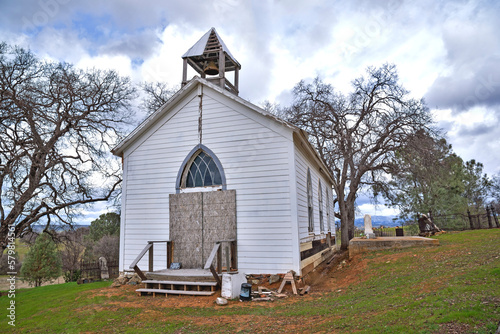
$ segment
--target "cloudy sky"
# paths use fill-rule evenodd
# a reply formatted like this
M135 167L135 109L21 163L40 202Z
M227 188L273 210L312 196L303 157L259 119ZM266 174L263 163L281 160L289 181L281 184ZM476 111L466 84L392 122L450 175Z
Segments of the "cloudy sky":
M412 1L348 1L314 0L302 1L174 0L109 0L105 2L94 0L1 0L0 5L0 40L30 48L41 57L73 63L78 66L114 69L136 81L165 81L173 86L181 84L182 56L210 27L215 27L233 55L242 65L240 76L240 96L256 104L267 100L286 105L290 102L290 90L299 80L320 77L342 91L348 91L352 80L362 74L368 65L378 66L386 62L396 63L404 86L416 97L424 97L455 151L465 160L475 159L483 163L489 176L500 172L500 130L498 126L500 115L500 2L475 0L465 1L416 0ZM374 209L369 203L359 203L362 211L374 214L384 214L390 212L382 207Z

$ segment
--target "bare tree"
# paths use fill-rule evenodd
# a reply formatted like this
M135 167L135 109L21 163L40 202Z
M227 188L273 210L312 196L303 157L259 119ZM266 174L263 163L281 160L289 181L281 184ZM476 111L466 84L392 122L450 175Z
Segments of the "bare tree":
M101 239L96 242L95 243L92 248L92 253L94 258L105 257L108 262L114 262L119 260L119 245L120 239L118 235L104 235Z
M424 103L409 97L409 93L399 82L396 67L390 64L386 64L378 68L368 67L366 76L353 81L353 92L347 95L335 92L333 88L317 78L311 85L301 81L294 89L294 104L287 109L288 115L287 120L306 130L310 135L310 140L330 169L334 177L334 187L339 207L341 222L341 248L347 249L349 240L354 236L355 203L358 192L363 186L373 186L387 181L386 177L391 167L395 152L406 145L407 139L422 130L431 131L432 121L430 113Z
M153 113L166 103L175 93L179 90L178 87L172 87L167 84L163 82L146 82L141 85L141 87L145 94L145 96L142 101L142 106L147 112L149 114Z
M7 244L6 237L10 226L15 226L15 237L21 236L35 222L46 224L47 228L54 221L71 224L73 216L78 209L95 202L108 200L117 192L121 179L121 168L117 160L110 158L109 150L120 138L120 126L124 124L130 115L126 110L131 99L135 97L135 90L128 78L119 77L114 71L80 70L68 64L42 61L29 51L0 43L0 224L0 247L5 248Z
M63 273L67 281L75 281L78 277L77 273L80 267L80 261L83 255L85 248L84 241L84 237L88 232L88 228L79 228L75 230L64 231L58 234L58 241L62 244L62 248L60 252L61 256L62 266Z

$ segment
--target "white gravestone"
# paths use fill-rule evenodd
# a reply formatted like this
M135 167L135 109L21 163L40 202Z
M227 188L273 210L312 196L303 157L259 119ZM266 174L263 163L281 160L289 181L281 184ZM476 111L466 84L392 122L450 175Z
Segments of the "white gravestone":
M109 273L107 265L107 262L105 258L104 257L100 257L99 260L99 264L101 272L101 279L109 279Z
M364 222L365 234L368 239L374 239L375 237L375 235L373 231L372 226L371 216L368 214L367 213L364 217Z

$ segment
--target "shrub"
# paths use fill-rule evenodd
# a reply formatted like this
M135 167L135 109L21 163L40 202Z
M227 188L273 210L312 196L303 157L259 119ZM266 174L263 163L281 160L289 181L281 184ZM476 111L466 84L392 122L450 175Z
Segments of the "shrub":
M58 278L61 274L61 259L56 245L49 234L43 233L38 236L34 244L30 249L25 259L21 269L21 275L23 279L36 287L40 286L43 283Z

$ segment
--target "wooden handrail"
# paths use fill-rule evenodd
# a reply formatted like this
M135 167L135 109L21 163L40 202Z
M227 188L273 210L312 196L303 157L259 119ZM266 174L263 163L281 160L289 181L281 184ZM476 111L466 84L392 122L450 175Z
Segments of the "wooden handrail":
M221 243L219 242L215 242L215 244L205 264L204 269L209 269L212 264L215 257L220 247Z
M219 276L222 272L222 249L221 244L225 242L230 243L230 247L226 247L226 266L228 273L231 268L236 268L237 264L236 257L236 242L235 238L230 240L223 240L215 242L212 250L204 266L204 269L210 269L213 276L219 285L219 286L223 285ZM216 256L217 256L217 271L215 268L213 263ZM232 254L229 257L229 251Z
M153 244L148 242L147 246L146 246L132 263L129 268L132 269L137 266L138 263L142 258L149 250L153 245Z
M148 241L148 244L146 246L128 268L135 270L134 271L138 274L142 280L146 280L147 278L143 272L137 265L147 252L149 252L149 271L152 272L154 268L154 263L153 265L154 257L154 252L153 254L154 246L153 248L154 243L159 243L166 242L166 247L167 269L169 268L172 262L173 256L173 245L172 241L168 240L164 240L160 241Z

